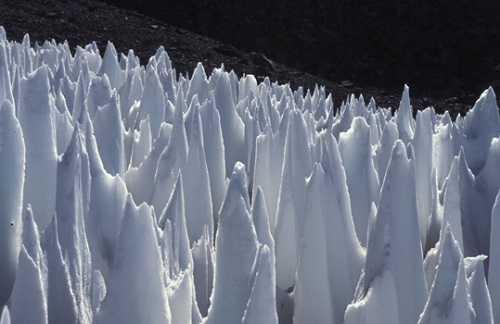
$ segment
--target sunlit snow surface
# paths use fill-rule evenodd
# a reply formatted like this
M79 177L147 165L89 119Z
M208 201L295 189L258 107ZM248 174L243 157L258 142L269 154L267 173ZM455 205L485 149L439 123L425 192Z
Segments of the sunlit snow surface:
M45 43L32 48L27 35L22 44L7 41L4 29L0 30L0 301L3 308L0 323L415 323L491 323L500 319L500 118L493 89L486 90L466 116L453 122L448 113L439 116L431 107L412 115L408 87L404 89L399 109L395 113L353 96L335 105L322 87L310 92L265 80L259 84L252 74L241 78L220 68L207 75L200 63L190 77L177 75L166 52L160 48L144 67L132 53L118 55L110 43L102 57L94 43L71 54L68 44Z

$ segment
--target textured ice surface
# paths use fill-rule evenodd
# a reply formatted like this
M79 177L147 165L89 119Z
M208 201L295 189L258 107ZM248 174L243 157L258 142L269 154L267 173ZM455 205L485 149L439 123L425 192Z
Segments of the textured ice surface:
M399 108L395 113L353 95L335 104L322 86L312 90L296 89L247 74L241 78L221 67L207 73L200 63L190 77L178 76L163 47L142 67L132 51L119 57L111 42L102 57L95 43L71 53L69 45L49 42L31 48L28 36L21 44L7 41L4 30L0 32L0 304L3 308L0 323L386 323L468 322L489 323L500 320L500 171L500 119L493 89L486 90L466 117L452 121L449 114L438 115L432 107L413 115L408 87L404 88Z

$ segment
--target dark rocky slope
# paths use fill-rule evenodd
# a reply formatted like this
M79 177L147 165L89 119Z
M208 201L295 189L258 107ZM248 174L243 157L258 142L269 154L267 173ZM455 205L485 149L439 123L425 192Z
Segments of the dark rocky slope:
M500 18L500 2L491 0L465 1L451 1L391 0L385 1L363 0L359 1L339 0L332 1L318 0L287 1L281 0L255 0L251 1L231 0L185 0L181 1L163 0L103 0L123 7L130 8L195 32L206 35L249 51L262 52L270 58L301 70L338 82L349 80L362 86L375 85L399 91L403 83L408 83L416 95L428 94L437 97L459 97L472 92L476 93L500 78Z
M167 14L160 20L95 0L0 0L0 25L4 26L10 39L21 41L25 33L29 33L33 43L53 39L59 42L67 39L72 48L95 41L103 52L108 40L112 41L119 52L125 53L132 48L144 64L159 46L165 46L177 71L184 74L192 72L198 62L202 62L208 72L224 63L226 69L233 69L240 75L244 73L256 75L258 79L268 76L272 81L289 82L294 87L314 88L315 84L323 85L333 96L336 108L350 92L358 95L362 92L366 99L373 96L379 105L394 108L398 106L403 83L410 83L413 105L416 110L432 105L439 111L449 110L455 115L470 108L482 90L499 77L493 68L496 62L493 57L499 58L496 39L500 34L488 32L477 36L477 44L466 42L478 54L467 56L486 67L482 69L472 69L461 63L460 67L466 75L477 74L473 86L454 86L455 79L465 77L460 74L454 79L435 67L423 56L410 56L399 43L394 43L394 37L409 35L406 41L408 48L415 47L413 41L420 33L403 32L412 25L389 29L387 24L369 24L370 19L381 20L383 14L398 18L397 8L388 8L386 13L373 13L354 9L360 4L353 4L353 8L342 8L342 1L334 3L335 11L331 8L322 12L324 16L315 16L315 12L325 4L308 2L293 5L289 8L279 1L270 2L274 7L281 4L283 11L277 11L258 1L249 10L246 4L239 8L230 2L222 1L213 8L205 6L214 3L201 1L205 9L197 13L189 11L178 2L170 7L171 14L175 13L179 18L189 14L190 20L186 20L186 26L200 31L226 30L224 41L235 42L232 38L239 37L247 51L167 23ZM338 28L326 33L316 27L341 21L339 17L333 19L327 12L350 16L343 28L345 35L335 32L340 41L332 47L332 52L327 49L333 44L325 41ZM421 87L405 74L420 74L425 81L426 87ZM279 53L274 56L300 68L292 68L270 58L274 47ZM463 54L441 52L437 44L440 57L435 66L448 57ZM486 28L489 20L481 20L471 32L478 32ZM319 65L310 73L301 72L311 62ZM267 20L266 10L274 15L288 13L284 17ZM239 22L235 20L244 8L249 14ZM304 13L303 20L297 19L297 14L289 11L301 9ZM349 32L357 28L363 39L358 40ZM480 47L484 42L482 37L489 37L489 48ZM402 64L389 67L396 59ZM441 43L440 37L427 40ZM329 59L314 58L318 55L326 55ZM362 49L350 44L366 44ZM164 9L154 6L160 14ZM421 52L431 53L422 47ZM366 61L358 55L366 56Z

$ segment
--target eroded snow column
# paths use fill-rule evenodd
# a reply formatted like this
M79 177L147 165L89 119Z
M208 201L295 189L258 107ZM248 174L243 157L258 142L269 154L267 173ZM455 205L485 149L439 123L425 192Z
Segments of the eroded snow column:
M161 276L161 259L150 207L143 203L137 208L129 194L125 204L121 230L118 239L116 256L107 288L107 293L94 318L95 323L123 323L127 322L142 323L170 323L171 316L163 280Z
M459 247L452 234L451 229L448 225L441 240L441 242L439 262L436 275L424 310L418 322L419 324L428 323L458 323L475 323L476 317L475 313L470 304L463 257Z
M25 147L23 139L23 134L19 122L14 114L14 108L9 101L4 101L0 109L0 223L0 304L5 304L9 298L14 282L18 265L18 259L21 248L22 222L23 192L25 165Z
M55 211L57 168L57 160L54 123L52 115L53 103L49 96L50 88L47 66L41 66L32 74L21 80L20 86L19 119L23 132L26 149L26 165L24 191L24 206L31 204L37 223L41 230L45 229Z
M427 289L424 272L416 206L416 199L414 181L413 160L407 154L407 149L400 139L394 145L386 176L381 191L381 195L377 213L370 235L367 247L367 254L364 268L355 294L354 303L349 306L346 313L346 322L354 323L364 318L363 322L368 323L372 321L366 315L375 312L388 315L393 321L398 322L412 323L417 321L427 299ZM385 293L396 302L392 305L397 306L388 311L384 303L374 300L380 293Z

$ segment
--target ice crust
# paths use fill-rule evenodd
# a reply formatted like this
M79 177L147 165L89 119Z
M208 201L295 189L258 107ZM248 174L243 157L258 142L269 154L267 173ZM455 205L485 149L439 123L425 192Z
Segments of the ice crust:
M487 89L465 117L452 121L448 113L438 114L430 107L413 115L408 86L404 88L398 111L377 107L375 100L352 96L335 105L323 87L292 90L289 86L225 71L223 66L208 73L199 63L191 76L178 75L163 47L143 66L133 52L119 56L111 42L102 57L95 42L71 53L68 43L47 42L30 47L29 35L21 43L9 42L0 26L0 291L1 323L457 323L491 323L500 321L500 119L493 89Z

